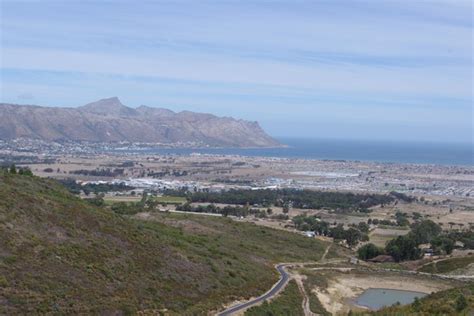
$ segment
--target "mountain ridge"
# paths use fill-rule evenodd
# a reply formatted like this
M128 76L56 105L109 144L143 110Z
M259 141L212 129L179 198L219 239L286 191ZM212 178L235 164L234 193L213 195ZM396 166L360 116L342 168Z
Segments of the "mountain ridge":
M212 114L187 111L176 112L163 108L156 108L144 105L134 108L126 106L116 97L110 97L93 102L75 108L69 107L46 107L35 105L24 105L0 103L0 139L30 138L48 141L60 141L69 140L73 141L116 142L124 141L167 144L190 143L208 147L281 147L280 143L268 135L256 121L249 121L227 117L219 117Z

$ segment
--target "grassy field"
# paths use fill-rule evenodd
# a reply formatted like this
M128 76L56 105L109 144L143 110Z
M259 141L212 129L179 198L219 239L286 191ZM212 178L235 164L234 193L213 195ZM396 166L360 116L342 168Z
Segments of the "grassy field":
M333 244L329 249L328 254L327 252L326 258L327 260L339 258L345 258L349 261L350 257L354 256L354 252L351 250L336 244Z
M220 308L225 303L262 294L269 289L278 278L273 265L278 262L319 260L324 250L325 243L296 234L221 218L173 214L158 214L151 220L140 220L116 214L109 210L95 207L73 195L53 180L0 173L0 314L134 314L140 311L155 313L162 311L172 315L201 315Z
M269 303L265 302L258 306L253 307L249 309L245 312L245 316L260 316L264 315L281 316L285 316L289 315L296 316L303 316L304 314L302 307L302 302L303 298L301 294L295 281L290 281L284 291Z
M158 203L175 204L182 204L186 202L186 198L185 197L167 196L160 196L158 197L154 197L154 200L158 202Z
M420 269L418 271L430 273L448 273L458 269L466 268L470 264L474 264L474 255L463 257L456 257L436 262L431 263L424 266Z
M138 202L141 200L141 196L105 196L104 199L105 203L109 205L114 204L112 203L122 202L129 203Z
M374 231L369 234L369 241L379 247L385 247L386 243L391 240L397 237L403 235L405 235L410 231L406 229L394 228L376 228Z
M386 243L391 240L397 237L395 236L381 235L375 234L371 234L369 237L369 242L377 246L382 248L385 247Z

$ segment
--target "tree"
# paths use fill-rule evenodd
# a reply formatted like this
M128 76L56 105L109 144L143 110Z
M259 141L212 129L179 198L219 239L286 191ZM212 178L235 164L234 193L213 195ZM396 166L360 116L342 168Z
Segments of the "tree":
M468 305L467 301L464 295L462 293L457 297L456 301L455 306L457 312L460 312L464 310Z
M290 210L289 205L290 204L286 203L283 205L283 209L282 210L284 214L287 214L289 211Z
M358 230L354 228L350 227L347 231L344 232L345 238L346 241L349 246L352 247L356 246L362 238L362 233Z
M215 204L212 203L208 205L207 204L206 211L209 213L217 213L218 211L218 210Z
M357 227L361 232L368 233L369 229L369 226L364 222L359 222Z
M421 252L418 248L418 244L408 235L406 236L400 236L395 239L389 241L385 248L385 252L393 257L395 261L414 260L419 259Z
M316 232L318 235L322 235L327 236L329 232L329 223L324 221L316 221L312 226L312 230Z
M423 216L418 212L413 212L412 218L415 220L417 220L421 218Z
M383 253L383 251L372 243L368 243L359 248L357 252L358 254L358 258L364 260L372 259L373 258Z
M145 203L147 207L151 210L153 210L157 207L159 203L156 199L152 198L148 198L150 199L147 199Z
M338 224L336 227L332 228L330 232L330 236L334 238L336 240L341 240L345 239L345 233L344 229L343 224Z
M431 241L431 245L433 249L436 253L444 252L447 254L451 254L454 249L455 244L454 240L446 236L438 236Z
M9 171L11 175L12 174L17 174L16 166L13 164L12 164Z
M398 226L409 226L410 223L409 222L405 214L397 212L396 217L396 221Z
M302 223L300 226L300 230L305 231L309 231L311 228L311 226L306 222Z
M423 221L412 224L412 230L409 237L413 238L417 245L431 242L431 240L438 236L442 231L441 227L433 221L429 220L423 220Z
M22 175L31 176L33 175L32 171L27 167L23 168L21 168L18 170L18 174Z
M98 194L100 195L96 195L94 198L88 199L86 200L93 205L98 206L100 207L105 205L104 198L103 200L104 195L102 194Z
M301 230L300 227L305 221L306 223L306 216L304 215L300 215L293 217L292 221L297 229Z
M192 211L192 207L190 202L187 202L185 203L179 207L175 208L178 210L179 210L183 211L188 212ZM222 215L226 216L229 214L226 212ZM223 209L226 210L226 208Z
M412 305L414 310L418 312L419 310L420 312L421 304L421 303L418 297L415 297L414 301Z
M143 191L141 200L140 202L144 204L146 202L148 193L145 191Z

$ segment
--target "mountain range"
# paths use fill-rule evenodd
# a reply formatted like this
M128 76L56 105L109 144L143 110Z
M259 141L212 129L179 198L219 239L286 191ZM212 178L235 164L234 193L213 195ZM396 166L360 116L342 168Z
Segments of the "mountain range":
M7 140L19 138L26 138L39 139L47 141L79 141L102 142L118 142L123 141L168 144L193 144L199 146L224 147L277 147L282 145L266 133L257 122L240 120L229 117L219 117L214 115L187 111L175 112L167 109L150 107L142 105L136 108L127 107L116 97L112 97L93 102L76 108L60 107L46 107L30 105L0 104L0 139Z

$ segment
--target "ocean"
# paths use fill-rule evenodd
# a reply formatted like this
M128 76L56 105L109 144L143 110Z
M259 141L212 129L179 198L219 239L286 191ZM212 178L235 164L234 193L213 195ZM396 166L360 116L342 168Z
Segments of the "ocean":
M251 148L247 149L233 148L199 148L195 149L189 148L156 148L144 150L146 152L164 154L174 154L187 155L193 153L225 155L232 155L311 159L324 160L376 161L374 162L429 164L473 166L473 148L472 144L427 143L374 141L342 140L313 139L278 138L281 143L289 146L285 148Z

